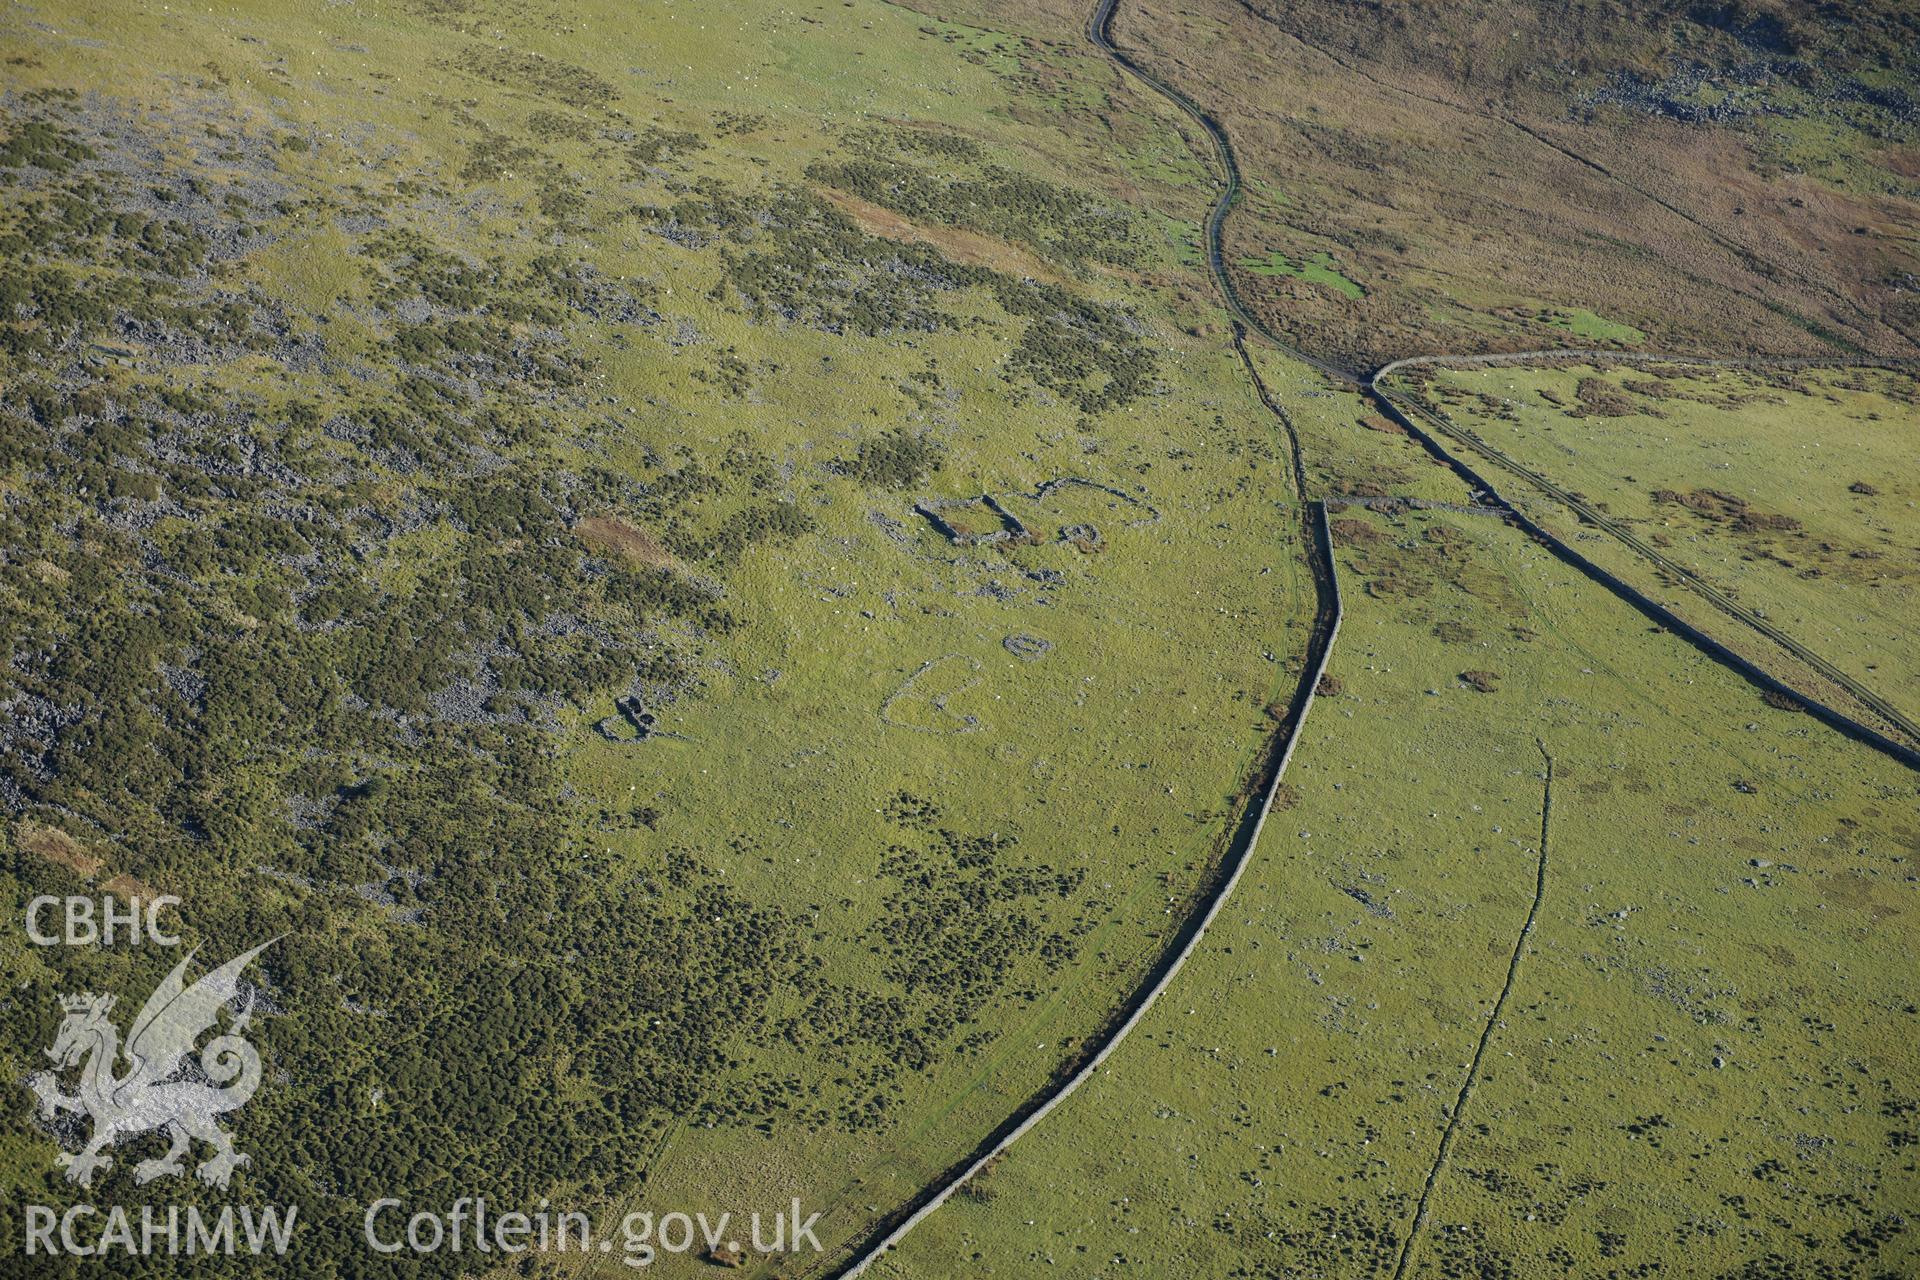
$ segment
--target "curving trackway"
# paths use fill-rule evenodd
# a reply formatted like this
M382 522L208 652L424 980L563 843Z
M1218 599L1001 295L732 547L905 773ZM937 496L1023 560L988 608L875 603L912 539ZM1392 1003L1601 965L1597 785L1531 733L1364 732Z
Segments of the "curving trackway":
M963 1186L1094 1076L1180 972L1234 891L1268 816L1331 654L1342 614L1325 503L1306 501L1307 483L1298 436L1288 415L1271 395L1245 347L1245 335L1250 329L1272 339L1239 300L1220 252L1220 227L1240 192L1238 166L1224 130L1188 98L1136 64L1112 44L1106 32L1117 0L1100 0L1086 28L1090 39L1124 68L1181 108L1211 138L1225 181L1207 220L1210 269L1224 303L1234 318L1233 344L1257 396L1278 422L1288 444L1293 488L1303 508L1302 537L1316 592L1316 614L1300 676L1286 714L1256 773L1257 801L1241 817L1219 868L1159 960L1101 1033L1088 1040L1085 1053L958 1162L817 1271L836 1280L860 1275ZM1347 373L1295 352L1298 357L1329 376L1349 380Z
M836 1280L860 1275L1097 1072L1179 973L1236 886L1270 809L1339 631L1341 604L1324 502L1306 501L1307 483L1299 439L1285 410L1272 396L1245 346L1249 332L1334 381L1358 387L1506 517L1568 564L1758 686L1790 697L1837 730L1920 770L1920 752L1789 686L1587 558L1514 507L1483 476L1442 446L1417 418L1537 486L1682 581L1731 616L1768 637L1919 743L1920 729L1862 686L1537 473L1453 424L1435 409L1387 384L1391 375L1410 367L1448 363L1514 363L1547 359L1681 363L1715 366L1839 367L1822 360L1718 360L1680 355L1563 350L1456 357L1415 357L1390 363L1368 377L1316 358L1284 341L1244 305L1225 263L1222 228L1241 192L1240 169L1226 130L1192 99L1157 76L1112 42L1110 29L1118 0L1098 0L1085 30L1090 41L1133 76L1178 107L1209 138L1220 173L1220 190L1204 225L1208 268L1232 322L1232 342L1259 400L1277 419L1288 442L1295 491L1310 515L1304 527L1307 557L1316 586L1317 610L1302 677L1268 757L1258 806L1244 816L1223 864L1160 960L1103 1033L1090 1039L1087 1052L969 1153L859 1239L813 1270ZM1480 1042L1483 1050L1516 974L1522 946L1533 928L1546 882L1546 811L1543 806L1540 861L1533 905L1513 952L1504 987ZM1403 1273L1420 1230L1416 1219L1398 1263ZM1444 1138L1425 1190L1430 1193L1447 1156ZM1472 1085L1471 1071L1454 1111L1455 1120ZM1910 366L1914 361L1896 360L1881 365Z
M1118 0L1099 0L1086 30L1090 39L1124 68L1173 103L1201 128L1211 143L1222 174L1222 187L1205 223L1205 251L1210 272L1232 318L1234 344L1263 401L1293 433L1285 415L1264 386L1245 347L1245 334L1253 332L1277 349L1335 381L1359 387L1436 456L1557 557L1761 688L1787 697L1845 735L1920 770L1920 727L1880 696L1701 579L1545 477L1457 426L1426 404L1389 384L1394 373L1422 365L1520 363L1550 359L1638 363L1683 363L1711 367L1913 367L1911 359L1840 363L1817 359L1713 359L1666 353L1563 349L1486 355L1413 357L1389 363L1368 377L1314 357L1283 340L1243 303L1225 262L1222 229L1241 192L1240 170L1227 131L1195 101L1154 74L1113 43L1110 28ZM1485 478L1448 450L1416 417L1566 504L1582 520L1614 537L1726 614L1775 644L1842 691L1905 739L1898 739L1791 686L1581 554L1533 520L1524 516ZM1305 480L1297 438L1292 440L1297 485L1304 495Z

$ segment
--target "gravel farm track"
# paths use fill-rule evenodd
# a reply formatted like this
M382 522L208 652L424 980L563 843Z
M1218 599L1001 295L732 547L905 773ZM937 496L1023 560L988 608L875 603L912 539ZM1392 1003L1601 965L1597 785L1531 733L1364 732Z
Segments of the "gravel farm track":
M1459 427L1415 395L1389 385L1394 374L1420 365L1521 363L1543 361L1670 363L1717 367L1915 367L1916 360L1842 361L1811 359L1727 359L1604 350L1553 350L1484 355L1415 357L1391 362L1369 376L1316 358L1284 341L1244 305L1224 260L1222 227L1242 192L1238 161L1224 127L1185 94L1158 77L1112 41L1111 27L1118 0L1098 0L1085 28L1088 39L1124 70L1180 109L1211 142L1220 190L1204 224L1207 264L1232 325L1232 342L1254 389L1287 438L1305 550L1316 588L1316 615L1297 686L1248 794L1259 798L1242 812L1225 856L1152 969L1075 1059L961 1159L856 1239L820 1259L800 1276L840 1280L860 1275L1073 1093L1102 1066L1172 982L1231 895L1254 848L1332 652L1342 613L1325 502L1310 500L1299 438L1286 411L1271 395L1246 346L1250 334L1337 383L1358 388L1476 492L1475 502L1491 507L1568 565L1763 690L1790 698L1837 731L1920 771L1920 728L1840 671L1548 480ZM1490 482L1440 442L1443 434L1565 503L1583 522L1610 534L1732 617L1779 645L1909 739L1905 743L1792 687L1577 551L1508 502ZM1510 990L1545 889L1546 811L1550 809L1551 763L1549 757L1534 906L1518 936L1489 1032ZM1426 1184L1429 1192L1445 1164L1448 1129ZM1420 1229L1416 1219L1399 1260L1404 1273ZM1464 1104L1474 1076L1470 1070L1458 1103Z

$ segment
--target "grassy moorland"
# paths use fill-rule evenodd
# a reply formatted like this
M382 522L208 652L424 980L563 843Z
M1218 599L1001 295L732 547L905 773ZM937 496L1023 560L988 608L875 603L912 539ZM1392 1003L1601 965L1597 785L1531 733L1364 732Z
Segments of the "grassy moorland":
M1920 618L1915 578L1920 539L1910 464L1916 444L1916 382L1910 373L1876 369L1756 371L1660 366L1444 369L1427 385L1449 418L1601 511L1909 716L1920 715L1920 675L1910 639ZM1622 576L1659 595L1687 617L1793 682L1827 697L1837 692L1787 652L1725 616L1619 542L1583 529L1562 505L1522 483L1509 495Z
M80 4L10 27L0 167L9 251L0 555L5 900L94 889L179 894L185 936L217 953L281 932L257 1039L279 1074L243 1116L246 1194L302 1205L301 1274L391 1265L363 1255L358 1214L374 1198L580 1204L757 1207L807 1200L833 1243L953 1159L1068 1058L1148 966L1213 866L1297 663L1311 604L1283 450L1203 306L1205 276L1176 234L1198 176L1163 108L1101 65L1054 68L1010 39L884 6L416 6L175 12ZM174 958L149 949L39 951L6 934L5 1064L18 1077L52 1039L59 991L147 989ZM4 1182L14 1198L68 1199L24 1089L5 1103ZM92 1195L130 1194L132 1152Z
M1271 329L1305 352L1359 370L1413 354L1599 345L1701 353L1914 354L1920 326L1913 289L1920 136L1913 108L1915 27L1911 6L1888 3L1833 8L1806 3L1698 5L1668 0L1609 0L1572 6L1516 0L1462 6L1220 0L1175 4L1146 0L1118 7L1114 39L1213 113L1235 140L1247 196L1226 227L1225 253L1242 295ZM965 0L931 10L1065 44L1085 14L1077 0ZM1322 264L1322 271L1272 270L1273 263Z
M1442 512L1345 511L1335 520L1347 613L1325 691L1288 777L1289 796L1233 904L1171 996L1087 1088L875 1269L887 1276L994 1275L1392 1276L1406 1251L1406 1275L1898 1275L1920 1256L1902 1209L1919 1190L1911 1156L1915 1014L1902 957L1913 945L1914 775L1759 695L1498 520ZM1374 438L1356 424L1319 428L1301 411L1309 450ZM1546 761L1554 768L1544 878L1540 860ZM1518 945L1511 988L1460 1097ZM1443 1133L1457 1117L1445 1165L1434 1171ZM1430 1174L1426 1222L1407 1242ZM1543 883L1533 931L1520 932Z
M1307 494L1232 345L1201 235L1216 188L1190 121L1089 43L1083 5L474 0L140 7L67 0L5 16L0 105L0 906L47 894L179 895L181 932L215 958L271 936L254 1027L269 1081L234 1123L251 1163L224 1197L301 1205L300 1248L284 1260L200 1259L194 1273L378 1277L474 1271L471 1256L375 1257L359 1235L369 1202L745 1212L803 1201L829 1247L859 1239L1085 1052L1209 883L1300 670L1316 593L1300 553L1304 497L1327 501L1347 592L1347 629L1260 850L1216 933L1106 1070L882 1265L899 1274L1393 1274L1899 1274L1913 1269L1912 774L1776 706L1527 542L1360 398L1264 347L1247 355L1302 438ZM1332 359L1577 343L1905 349L1911 141L1895 97L1797 99L1791 138L1661 118L1649 136L1683 163L1669 189L1623 154L1644 106L1616 72L1678 57L1691 15L1563 80L1449 63L1460 48L1405 14L1384 46L1398 85L1343 63L1340 7L1304 6L1326 49L1248 7L1129 4L1113 32L1233 129L1246 172L1223 258L1275 330ZM1580 485L1639 484L1702 566L1820 627L1840 584L1895 602L1843 656L1868 675L1896 670L1903 578L1852 553L1907 551L1899 482L1911 396L1863 375L1713 391L1662 373L1737 489L1624 418L1582 443ZM118 992L128 1013L176 957L143 947L39 949L0 931L0 1071L17 1080L42 1063L66 991ZM20 1088L0 1108L0 1184L11 1202L136 1201L132 1147L85 1193L60 1181L51 1130ZM1798 521L1825 549L1749 564L1741 512ZM1904 68L1898 12L1888 40L1821 55L1871 89ZM1815 409L1836 423L1803 473L1762 465ZM619 1256L537 1260L534 1273L626 1274ZM1699 35L1716 76L1750 37ZM32 1261L37 1276L89 1274L71 1257Z

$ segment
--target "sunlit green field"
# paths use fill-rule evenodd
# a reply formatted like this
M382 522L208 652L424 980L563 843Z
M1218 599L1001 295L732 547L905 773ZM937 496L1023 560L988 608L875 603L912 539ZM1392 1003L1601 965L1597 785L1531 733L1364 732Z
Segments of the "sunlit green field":
M1251 357L1304 443L1307 495L1232 346L1199 239L1213 184L1182 116L1037 10L1015 33L885 4L405 2L127 6L77 0L0 17L0 298L0 908L44 894L178 895L181 935L214 962L268 937L254 1037L268 1080L231 1125L250 1163L229 1190L133 1181L151 1134L85 1192L65 1183L26 1088L0 1106L0 1182L11 1203L297 1201L304 1233L286 1260L201 1259L195 1275L472 1274L472 1257L372 1257L360 1235L369 1202L735 1213L802 1201L835 1251L910 1200L1086 1051L1210 884L1300 671L1314 606L1301 497L1328 501L1349 615L1331 669L1249 873L1199 955L1099 1077L913 1235L886 1274L1391 1275L1432 1176L1409 1274L1799 1274L1842 1254L1860 1275L1913 1269L1911 912L1914 776L1782 710L1527 543L1358 396L1256 344ZM1450 375L1507 446L1655 532L1891 698L1911 700L1911 388L1876 375L1669 384L1654 416L1562 419L1540 397L1580 371ZM122 1025L178 956L151 948L38 948L0 930L0 1065L15 1081L44 1066L66 992L118 992ZM1651 495L1708 488L1796 521L1753 535ZM1519 965L1443 1166L1435 1157L1518 943ZM1339 295L1372 287L1326 254L1267 264ZM1548 867L1536 930L1521 938L1539 868L1547 754L1554 764ZM538 1259L534 1274L628 1274L619 1255ZM1633 342L1638 329L1577 310L1560 317L1578 335Z
M258 1188L299 1200L316 1233L307 1259L354 1256L359 1207L374 1196L567 1198L606 1212L646 1203L736 1209L806 1200L831 1245L909 1195L1048 1079L1139 978L1211 870L1295 672L1312 603L1282 448L1229 351L1201 337L1200 263L1160 230L1196 177L1163 110L1131 95L1112 70L876 4L797 11L673 4L577 8L252 6L203 13L66 6L58 27L17 25L9 127L41 129L7 196L40 264L72 263L72 290L155 270L104 229L43 230L80 180L185 247L168 285L188 308L235 298L247 347L174 341L162 316L135 334L78 332L97 400L62 400L31 353L14 358L8 383L46 400L58 455L13 452L8 486L44 495L7 530L28 553L8 582L15 639L82 636L120 614L151 655L127 674L134 732L217 763L204 782L115 781L78 735L68 784L20 807L123 875L183 898L186 935L216 951L264 927L288 931L283 1013L259 1034L289 1080L251 1105L243 1131ZM56 990L150 985L159 956L44 953L10 946L5 967L24 992L4 1051L19 1072L50 1034ZM178 713L155 672L231 653L280 665L287 689L331 687L321 707ZM258 481L187 495L146 463L209 422L261 461ZM970 180L993 207L972 227L893 200L864 174ZM955 546L915 508L989 495L1025 526L1015 542ZM9 1106L8 1185L37 1197L65 1195L24 1093ZM8 880L18 900L87 883L48 841L13 823ZM1112 106L1137 155L1057 127L1091 98ZM140 567L186 557L200 529L229 530L203 569L168 587ZM102 403L133 429L80 470ZM186 612L148 640L140 602L170 590ZM654 718L643 741L614 705L627 692ZM307 504L300 546L272 543ZM1098 189L1125 172L1133 204Z
M1608 368L1446 370L1439 377L1449 415L1521 462L1593 501L1671 557L1910 715L1920 713L1920 669L1910 637L1920 622L1920 524L1912 463L1920 437L1920 404L1913 375L1889 370L1797 370L1772 374L1663 366L1654 369ZM1610 538L1583 536L1553 501L1517 483L1511 496L1611 567L1681 608L1685 615L1774 666L1793 661L1655 572Z
M1500 523L1470 516L1350 513L1335 524L1348 613L1331 669L1338 691L1318 704L1288 779L1298 801L1275 819L1234 903L1172 994L1094 1080L987 1175L919 1228L879 1270L890 1276L997 1275L1391 1275L1517 941L1521 959L1409 1259L1408 1275L1903 1274L1920 1255L1897 1207L1914 1197L1911 1002L1902 954L1913 946L1914 775L1761 698ZM1535 929L1520 940L1539 869L1545 749L1554 768L1545 888Z

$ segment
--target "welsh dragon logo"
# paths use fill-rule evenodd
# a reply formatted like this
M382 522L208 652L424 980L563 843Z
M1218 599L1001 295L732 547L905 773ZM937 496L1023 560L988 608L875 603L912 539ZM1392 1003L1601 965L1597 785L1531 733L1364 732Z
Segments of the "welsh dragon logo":
M185 1172L182 1161L195 1139L216 1149L195 1171L202 1182L225 1188L234 1170L250 1162L215 1118L242 1106L254 1095L261 1078L261 1061L255 1048L242 1037L254 1009L251 991L225 1030L191 1058L197 1040L239 996L241 972L277 938L236 957L188 986L185 974L199 948L189 953L156 988L133 1021L124 1046L108 1016L116 1001L114 995L76 994L61 997L65 1016L48 1055L57 1070L34 1074L26 1082L40 1100L39 1115L49 1121L65 1110L92 1119L92 1135L80 1153L63 1153L56 1158L68 1181L90 1187L94 1172L111 1166L105 1148L157 1129L165 1129L171 1144L165 1154L135 1165L136 1183ZM62 1093L58 1075L76 1065L81 1068L77 1094Z

